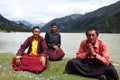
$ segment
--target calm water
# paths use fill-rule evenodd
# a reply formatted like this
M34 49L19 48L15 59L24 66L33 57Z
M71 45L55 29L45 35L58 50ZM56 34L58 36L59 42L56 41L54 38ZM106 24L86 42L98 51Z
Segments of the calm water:
M17 51L20 46L25 40L28 36L33 35L30 33L0 33L0 53L4 52L8 52L16 54ZM65 58L66 57L75 57L75 53L76 53L79 47L81 41L86 38L86 37L84 33L61 33L62 42L62 46L61 46L64 51L66 54ZM120 34L102 34L102 32L99 36L99 38L100 38L105 41L108 45L109 50L111 55L111 59L113 59L120 60L119 57L120 59ZM45 33L41 33L41 37L42 35L44 38Z

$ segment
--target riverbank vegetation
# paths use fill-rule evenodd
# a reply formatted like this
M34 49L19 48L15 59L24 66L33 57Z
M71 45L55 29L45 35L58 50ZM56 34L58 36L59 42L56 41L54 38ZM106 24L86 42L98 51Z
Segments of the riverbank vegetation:
M65 58L59 61L53 61L49 62L49 66L46 70L41 73L38 74L25 71L15 71L12 69L12 65L11 63L12 59L15 55L11 53L0 53L0 80L97 80L99 79L88 78L80 76L67 74L63 74L64 70L66 64L69 59L70 58ZM117 71L119 74L120 77L120 65L117 61L115 66L117 70Z

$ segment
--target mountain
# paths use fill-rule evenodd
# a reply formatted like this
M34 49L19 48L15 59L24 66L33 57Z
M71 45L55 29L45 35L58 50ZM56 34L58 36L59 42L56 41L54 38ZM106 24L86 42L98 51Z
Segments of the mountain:
M0 31L10 32L13 31L20 31L18 32L25 31L30 31L30 29L26 26L23 24L19 24L19 25L14 22L9 20L5 18L1 15L0 16Z
M74 14L60 18L57 18L51 21L42 27L42 31L46 31L45 32L49 30L50 26L52 23L56 23L58 26L58 30L61 31L70 31L73 24L76 19L82 17L82 15L80 14Z
M110 13L110 14L106 16L101 18L102 19L97 20L93 23L89 24L89 27L94 27L100 31L98 32L101 32L106 33L104 32L111 33L120 33L120 9L119 9L115 11ZM87 27L87 26L86 25L86 27Z
M41 28L47 23L37 23L39 24L34 24L35 26L39 26Z
M34 27L34 25L27 21L23 20L19 21L15 21L15 23L20 24L21 23L30 28Z
M46 23L42 23L34 24L24 20L20 20L22 21L15 21L15 23L20 24L20 23L25 25L30 28L33 28L35 26L39 26L41 29L45 24Z
M46 31L49 30L50 27L49 27L51 23L57 23L58 25L58 27L59 31L64 32L84 32L87 28L92 27L96 28L96 30L97 28L99 32L110 33L120 33L120 15L119 17L120 13L120 1L117 2L108 6L106 6L92 12L87 13L83 15L79 14L78 13L76 17L77 18L71 19L71 17L76 15L76 14L71 15L66 17L58 18L55 19L46 24L42 29L42 31Z

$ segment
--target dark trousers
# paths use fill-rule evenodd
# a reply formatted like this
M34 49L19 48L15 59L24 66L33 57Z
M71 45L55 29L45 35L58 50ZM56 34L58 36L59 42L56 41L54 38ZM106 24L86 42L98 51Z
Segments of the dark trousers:
M81 75L89 77L99 77L101 75L105 75L107 79L107 80L111 80L111 79L115 80L119 80L118 74L117 73L114 67L111 63L107 66L105 65L100 61L96 59L83 59L81 60L74 58L72 59L66 64L65 71L68 73L74 74Z

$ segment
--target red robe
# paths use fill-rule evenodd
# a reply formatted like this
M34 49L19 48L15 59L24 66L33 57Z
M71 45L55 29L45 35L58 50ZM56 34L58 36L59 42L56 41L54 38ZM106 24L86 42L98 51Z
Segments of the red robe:
M22 56L23 56L21 59L21 63L18 67L16 64L16 58L13 58L12 61L12 65L14 70L22 70L33 71L37 71L41 72L42 71L46 68L47 68L48 64L47 56L48 57L47 51L47 47L45 39L43 37L39 36L38 43L38 49L37 50L38 56L35 56L29 55L31 51L32 46L33 36L32 36L28 37L28 38L21 46L17 53L17 55ZM46 62L45 66L42 66L40 62L40 56L45 56L46 58ZM28 52L26 54L24 53L25 49L27 49L28 47Z

